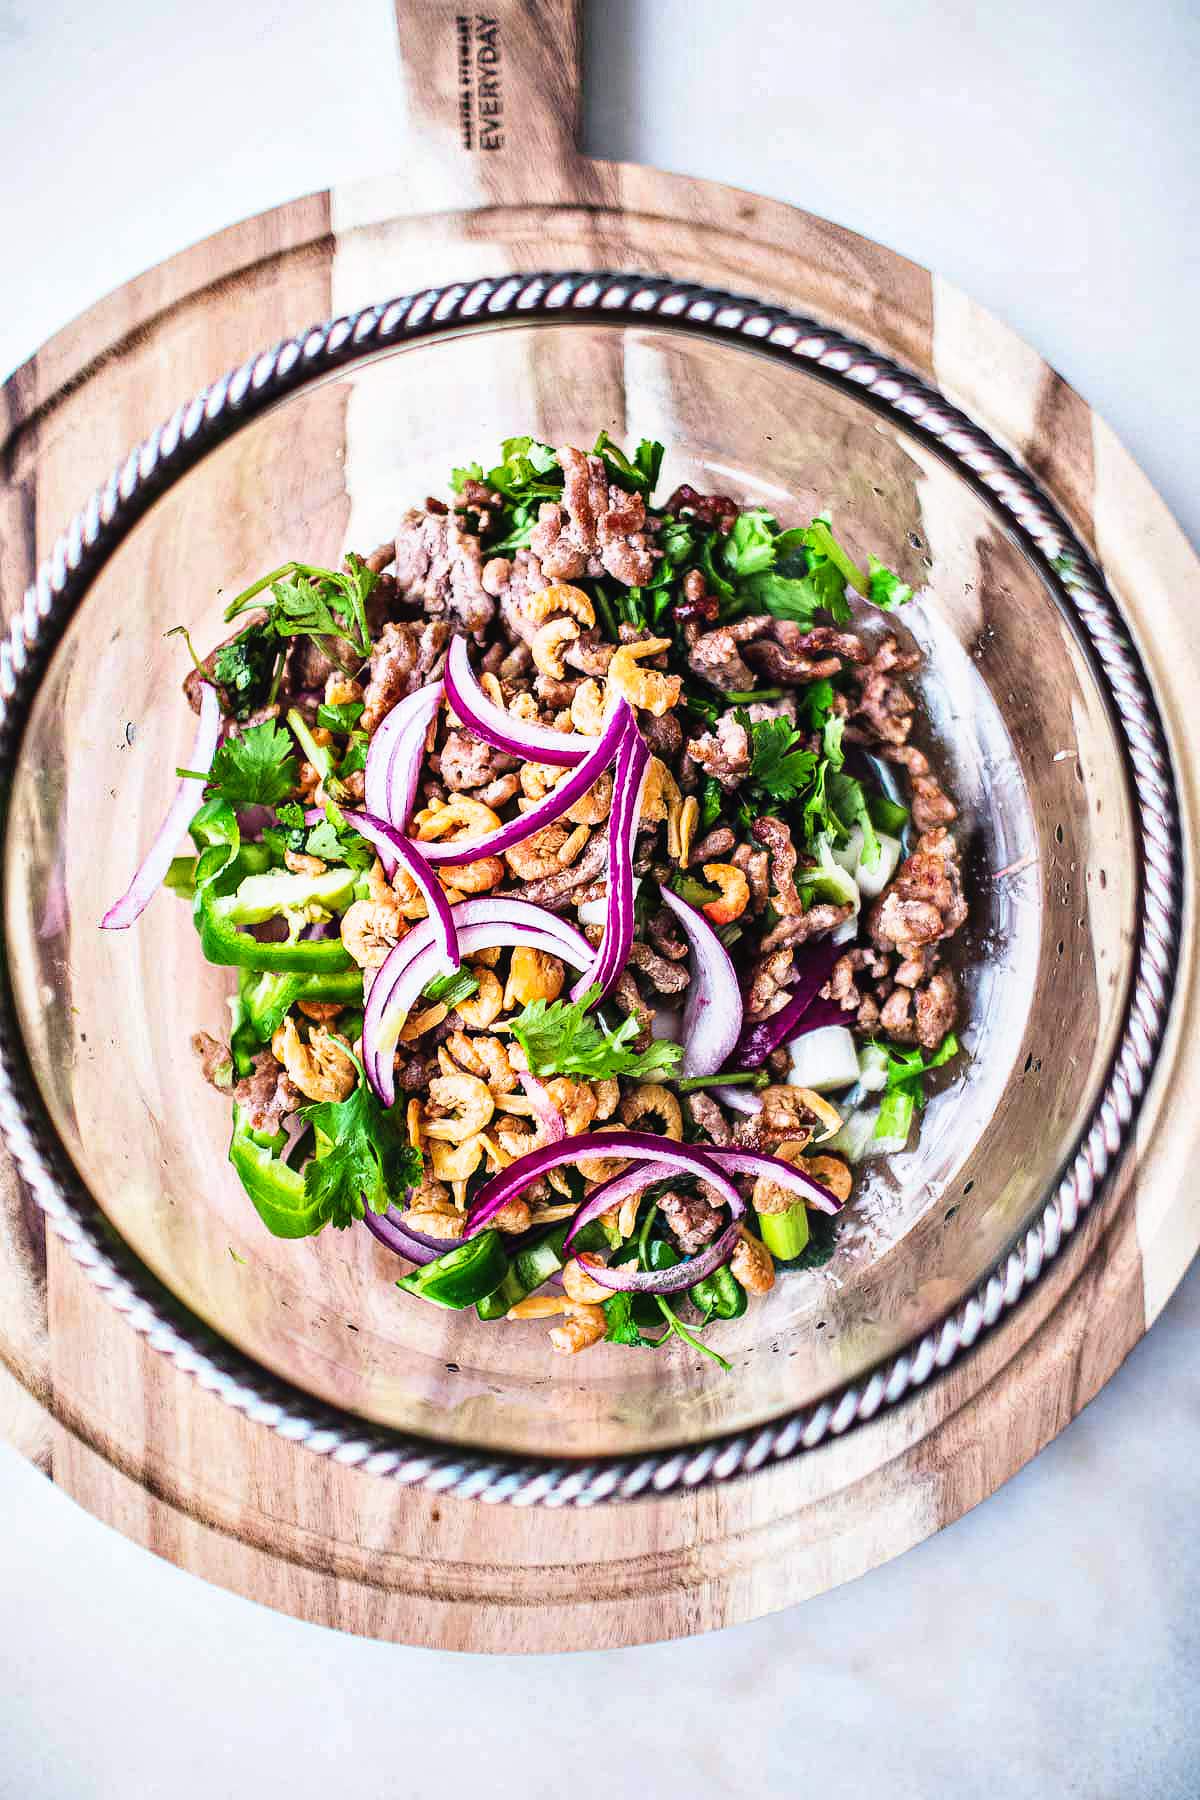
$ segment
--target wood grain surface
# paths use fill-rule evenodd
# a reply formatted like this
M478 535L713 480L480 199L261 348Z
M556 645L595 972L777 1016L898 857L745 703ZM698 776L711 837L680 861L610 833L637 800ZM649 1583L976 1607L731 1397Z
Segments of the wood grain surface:
M705 1630L783 1606L850 1578L909 1547L993 1492L1085 1406L1157 1315L1200 1245L1200 1195L1189 1181L1200 1118L1200 1063L1186 1028L1198 1015L1189 863L1188 928L1176 980L1179 1003L1131 1156L1049 1273L1008 1320L901 1406L792 1463L728 1487L615 1509L526 1513L434 1498L333 1464L248 1424L147 1347L89 1285L5 1164L0 1173L0 1432L99 1518L182 1567L298 1616L366 1634L447 1648L532 1651L629 1643ZM656 268L783 302L865 340L927 377L1034 470L1102 561L1155 681L1182 781L1186 847L1200 826L1199 628L1182 620L1176 597L1200 576L1195 556L1142 475L1087 405L1010 332L944 283L889 252L810 215L716 185L580 159L574 149L580 38L574 0L503 0L491 39L469 21L466 64L457 11L438 1L398 10L411 134L402 171L295 202L219 234L101 301L16 373L0 394L0 599L6 620L64 524L123 454L186 396L255 349L322 317L428 283L539 266ZM464 139L463 80L473 95L470 145ZM476 54L494 41L498 64Z

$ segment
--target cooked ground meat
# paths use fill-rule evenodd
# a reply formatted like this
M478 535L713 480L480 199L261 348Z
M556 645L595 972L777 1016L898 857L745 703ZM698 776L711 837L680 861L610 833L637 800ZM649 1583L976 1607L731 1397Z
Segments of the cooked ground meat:
M794 971L794 958L791 948L784 946L760 956L753 963L746 999L746 1016L750 1019L762 1019L780 1010L788 998L786 985Z
M285 1116L297 1110L303 1103L303 1097L269 1049L264 1049L253 1060L253 1074L238 1081L233 1088L233 1099L241 1109L252 1129L272 1133L280 1129Z
M438 673L452 632L446 621L434 620L425 624L388 622L376 642L370 661L361 724L366 731L372 732L397 702L428 683Z
M569 582L584 576L598 577L606 573L628 586L647 583L653 574L654 558L646 530L645 500L610 484L603 459L566 446L557 454L564 474L564 503L543 502L530 546L549 580Z
M552 910L557 910L569 903L574 904L575 890L592 881L606 867L608 836L606 828L595 833L590 839L576 862L561 872L529 881L513 892L515 896Z
M481 787L517 767L517 759L490 746L466 729L458 729L448 733L440 754L440 773L447 787L454 791L470 791Z
M732 713L725 713L718 719L715 733L706 733L687 745L686 755L701 767L706 775L715 779L728 791L735 789L749 772L751 756L749 739L745 728Z
M691 670L708 683L724 692L750 691L756 686L756 677L743 658L739 647L750 639L760 635L772 622L767 616L753 616L699 635L689 652L688 660Z
M783 917L797 916L803 912L804 905L796 887L794 877L797 860L797 855L788 826L779 818L768 816L756 820L753 825L751 835L768 850L772 877L775 889L774 904L777 911Z
M191 1037L191 1046L200 1063L203 1077L211 1086L227 1094L233 1086L233 1063L230 1048L202 1030Z
M766 850L753 850L747 845L739 845L733 852L731 860L735 866L741 869L747 880L751 895L750 910L753 915L761 914L769 903L769 858Z
M669 1190L658 1199L659 1209L681 1253L685 1255L693 1254L712 1241L720 1232L723 1222L721 1213L700 1195Z
M494 598L482 586L482 551L479 538L465 529L458 514L434 514L414 508L404 515L396 536L395 574L398 587L410 603L419 603L428 616L449 615L458 627L473 635L480 635L491 621L495 610Z
M852 916L853 908L849 905L839 907L828 903L817 903L802 915L785 917L762 938L761 947L764 952L783 946L793 946L833 931Z
M694 845L688 858L689 866L698 866L704 863L722 860L735 847L735 833L726 826L717 826L709 832Z
M728 1122L719 1104L709 1094L699 1091L687 1096L687 1106L696 1127L706 1133L713 1144L723 1147L731 1143L731 1134Z
M682 992L689 985L690 977L688 969L678 962L669 961L645 943L635 939L630 947L629 964L647 977L652 987L660 994L670 994Z

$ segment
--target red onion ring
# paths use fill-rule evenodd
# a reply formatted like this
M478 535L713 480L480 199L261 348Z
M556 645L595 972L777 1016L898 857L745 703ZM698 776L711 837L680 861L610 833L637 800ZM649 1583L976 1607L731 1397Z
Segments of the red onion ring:
M795 1193L815 1210L834 1216L842 1210L842 1205L828 1188L800 1170L772 1155L734 1147L724 1148L708 1148L705 1153L724 1170L742 1175L765 1176L780 1186Z
M707 1153L649 1133L629 1131L587 1133L533 1149L517 1159L483 1186L469 1211L468 1238L480 1230L499 1211L541 1175L565 1163L602 1157L627 1156L664 1166L664 1173L677 1172L699 1177L720 1194L721 1198L738 1217L745 1207L741 1195ZM583 1225L613 1202L598 1198L612 1185L607 1182L584 1202L572 1225L571 1237Z
M577 733L561 733L542 725L516 719L484 694L471 667L465 637L457 636L451 643L446 666L445 681L446 694L456 716L480 738L495 747L518 757L572 768L593 750L596 741Z
M362 1034L363 1064L367 1079L382 1104L391 1106L395 1099L393 1056L396 1040L388 1030L399 1016L400 1023L441 965L440 951L426 920L394 947L371 983L366 1002ZM556 918L553 931L542 923L551 917L528 903L515 900L462 902L455 910L460 953L506 945L528 945L580 966L592 954L584 938ZM489 909L503 904L507 918L494 918Z
M637 730L628 731L617 752L612 808L610 812L607 863L609 907L604 932L590 964L570 993L577 1002L592 985L600 985L600 999L611 989L626 966L635 931L634 894L632 860L650 751Z
M764 1019L745 1026L728 1061L730 1071L746 1071L760 1068L772 1051L798 1034L798 1026L816 1000L820 990L828 982L835 963L844 952L843 948L824 938L803 946L801 968L790 998L782 1009ZM844 1022L846 1011L832 1002L836 1010L832 1019L826 1014L819 1023Z
M343 811L345 820L381 853L381 859L386 851L391 853L394 868L401 863L426 902L435 940L440 946L447 972L451 973L461 966L455 923L450 903L437 877L418 849L393 826L367 812Z
M488 856L499 855L550 825L579 800L610 765L631 733L636 734L634 715L627 701L620 699L606 723L603 734L571 774L528 811L482 839L466 843L421 843L420 850L431 866L467 864Z
M709 1075L723 1068L740 1035L743 1021L743 1003L734 964L710 923L700 913L665 886L660 888L662 902L677 916L690 944L692 955L692 976L687 991L682 1036L684 1054L679 1074L685 1077Z
M403 1224L403 1216L393 1208L383 1215L376 1214L368 1207L364 1208L363 1222L374 1237L389 1250L419 1266L423 1266L435 1260L453 1246L457 1240L450 1239L439 1240L411 1230Z
M199 805L193 783L181 778L173 801L145 858L124 895L108 909L101 921L101 929L126 929L136 921L164 880L176 846ZM207 681L201 684L201 703L199 723L187 767L199 774L208 775L217 748L221 725L220 703L215 687Z
M407 825L418 783L425 736L432 718L436 715L445 687L438 680L402 699L385 717L370 740L366 762L364 791L365 811L403 830ZM390 880L395 867L395 858L381 857Z

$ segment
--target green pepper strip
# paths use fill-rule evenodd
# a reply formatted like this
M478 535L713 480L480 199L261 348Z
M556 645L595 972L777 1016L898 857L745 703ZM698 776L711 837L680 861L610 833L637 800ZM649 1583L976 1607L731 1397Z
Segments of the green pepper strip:
M262 944L238 928L243 924L261 923L285 913L299 913L314 902L331 913L349 905L354 897L356 872L338 866L316 876L301 876L277 870L247 877L232 894L215 893L213 879L199 883L194 902L194 917L205 958L214 964L272 971L318 975L350 970L353 961L339 938Z
M273 1139L252 1131L239 1107L234 1105L234 1129L229 1152L229 1158L263 1223L272 1234L281 1238L295 1239L313 1235L323 1227L320 1204L308 1198L303 1174L285 1164L273 1152L283 1144L282 1133Z
M301 999L329 1004L362 1006L363 986L361 971L352 967L344 971L315 974L264 971L250 974L244 993L238 989L244 1004L246 1021L260 1043L268 1042L292 1006Z
M810 1232L808 1210L803 1199L781 1213L757 1213L756 1217L760 1236L764 1245L774 1257L783 1262L789 1261L800 1255L808 1244Z
M398 1287L432 1303L451 1309L460 1310L485 1299L502 1285L509 1270L508 1259L497 1230L487 1230L448 1251L434 1261L397 1282Z

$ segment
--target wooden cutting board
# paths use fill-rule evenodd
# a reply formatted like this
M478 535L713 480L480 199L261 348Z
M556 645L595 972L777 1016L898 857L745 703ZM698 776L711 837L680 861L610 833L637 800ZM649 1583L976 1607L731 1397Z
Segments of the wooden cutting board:
M1200 1064L1182 1029L1197 1014L1190 900L1176 1011L1132 1153L1055 1265L1004 1323L902 1405L784 1466L681 1498L585 1511L524 1511L439 1499L332 1463L248 1423L156 1354L86 1281L7 1166L0 1170L0 1431L83 1506L158 1554L256 1600L341 1629L436 1647L532 1651L605 1646L676 1636L742 1620L827 1589L910 1547L998 1488L1086 1405L1152 1323L1200 1245L1200 1194L1188 1179L1200 1118ZM1171 599L1198 587L1200 565L1165 508L1102 421L1027 346L944 282L888 251L805 213L720 186L581 158L574 149L579 92L579 24L574 0L500 0L483 16L428 0L398 10L411 148L404 170L294 202L217 234L110 295L50 342L6 384L1 398L0 598L6 622L63 525L127 450L188 395L262 345L391 293L514 268L633 267L732 288L812 314L921 373L1035 472L1107 571L1155 683L1182 785L1185 847L1198 839L1200 628Z

